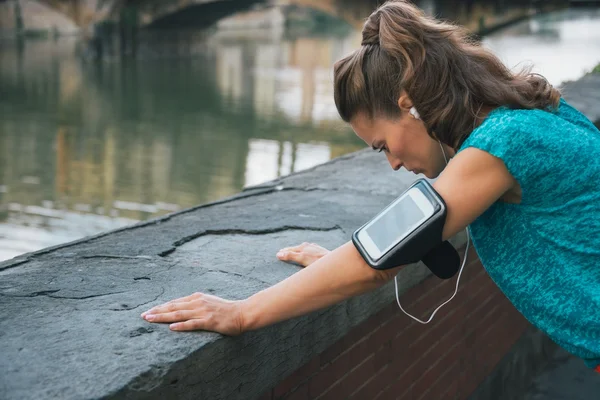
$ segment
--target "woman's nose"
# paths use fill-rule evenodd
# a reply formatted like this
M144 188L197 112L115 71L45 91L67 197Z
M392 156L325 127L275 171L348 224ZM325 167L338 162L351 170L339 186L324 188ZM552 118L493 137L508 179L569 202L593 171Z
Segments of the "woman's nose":
M390 154L386 154L387 159L392 169L395 171L399 170L402 166L403 165L401 161Z

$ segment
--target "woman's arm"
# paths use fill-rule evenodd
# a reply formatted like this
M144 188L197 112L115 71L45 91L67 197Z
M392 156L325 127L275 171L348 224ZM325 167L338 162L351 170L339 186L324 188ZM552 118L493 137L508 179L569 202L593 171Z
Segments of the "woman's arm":
M508 170L502 160L482 150L475 148L467 148L453 158L433 185L435 189L445 201L447 208L447 215L443 233L443 239L447 240L464 229L479 216L485 212L493 203L497 201L507 192L519 186L517 182Z
M300 271L273 286L263 290L243 301L229 301L209 294L197 293L167 303L144 312L141 316L150 322L176 323L169 326L174 330L208 330L234 336L245 331L257 329L338 303L346 299L374 289L384 284L388 278L387 274L372 268L364 261L352 243L348 242Z
M242 301L228 301L215 296L199 293L172 301L142 314L149 322L180 322L170 326L175 330L188 330L201 329L230 334L238 334L244 331L256 329L317 310L340 302L346 299L375 289L394 277L402 267L381 271L373 269L364 261L352 243L348 242L285 280ZM442 239L448 239L463 229L517 183L500 159L480 150L471 148L462 152L453 159L435 183L434 187L446 202L448 211Z
M372 268L365 262L352 243L349 242L332 251L306 268L296 273L283 281L252 296L242 303L242 314L244 330L254 330L284 320L302 315L340 302L351 297L373 290L382 285L389 279L388 275Z

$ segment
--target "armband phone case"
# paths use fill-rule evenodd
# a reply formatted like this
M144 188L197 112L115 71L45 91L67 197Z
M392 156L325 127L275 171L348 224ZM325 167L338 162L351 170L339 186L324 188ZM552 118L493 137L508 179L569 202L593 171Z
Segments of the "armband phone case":
M431 203L434 209L432 216L425 221L419 226L385 253L378 259L373 259L366 250L358 238L358 233L376 217L367 222L353 233L352 240L355 246L363 258L372 268L382 270L388 269L403 265L417 262L423 259L427 254L430 251L442 242L442 235L447 213L446 205L444 201L441 197L425 179L419 179L408 188L403 194L414 188L420 190L423 194Z

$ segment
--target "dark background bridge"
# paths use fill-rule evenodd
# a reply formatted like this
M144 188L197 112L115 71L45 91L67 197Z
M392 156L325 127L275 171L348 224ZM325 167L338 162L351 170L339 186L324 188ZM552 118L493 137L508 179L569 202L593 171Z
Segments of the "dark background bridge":
M82 37L85 50L84 55L102 58L107 54L119 53L124 54L136 54L139 35L147 32L168 29L204 29L213 26L220 20L241 12L264 13L263 20L265 25L285 27L288 22L299 16L301 20L313 20L316 14L321 20L342 22L355 29L359 29L365 18L377 4L376 0L235 0L193 0L171 1L143 0L58 0L18 1L0 0L0 34L15 34L19 38L33 36L57 36L76 33ZM278 14L278 18L274 18L268 13L274 11ZM243 20L244 16L237 18Z
M49 14L53 12L68 19L85 37L92 37L105 31L96 27L117 24L128 29L151 28L189 28L208 27L225 17L251 8L276 7L284 11L286 15L289 10L299 9L312 10L326 16L344 21L355 28L360 28L366 16L383 0L195 0L165 1L155 0L42 0L25 2L17 0L0 0L0 5L3 9L4 18L0 18L0 29L9 30L11 23L15 29L19 28L16 21L23 18L17 13L27 13L24 9L34 3L46 8ZM483 1L479 2L454 0L444 1L423 0L416 3L430 13L449 18L466 26L474 32L486 31L490 28L531 15L532 6L538 7L561 2L560 0L533 0L524 2L515 0L495 1ZM499 12L499 3L504 7L510 2L511 13ZM60 22L53 24L56 30L61 31ZM11 19L7 11L14 14ZM26 30L33 27L24 26Z
M124 19L128 22L136 22L141 27L160 27L175 26L179 28L193 26L207 26L226 16L254 6L266 5L284 7L297 7L313 9L337 18L342 19L354 26L360 25L365 15L377 5L377 1L373 0L362 1L358 0L343 1L337 0L195 0L169 1L145 0L38 0L39 3L65 16L84 32L90 32L93 25L108 21L118 22ZM22 8L19 1L0 0L0 3L13 3L16 8ZM362 5L364 9L357 10L356 5ZM351 2L353 7L343 7Z

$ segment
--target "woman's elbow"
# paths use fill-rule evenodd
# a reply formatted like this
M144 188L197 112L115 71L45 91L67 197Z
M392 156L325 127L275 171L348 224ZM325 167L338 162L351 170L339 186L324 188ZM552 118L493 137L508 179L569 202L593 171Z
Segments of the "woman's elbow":
M395 278L395 277L400 271L400 270L404 268L404 265L392 268L383 270L379 270L372 268L374 272L374 280L383 284ZM371 268L370 265L369 268Z

